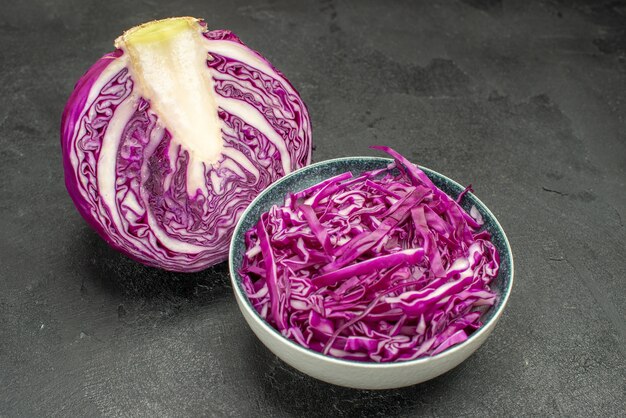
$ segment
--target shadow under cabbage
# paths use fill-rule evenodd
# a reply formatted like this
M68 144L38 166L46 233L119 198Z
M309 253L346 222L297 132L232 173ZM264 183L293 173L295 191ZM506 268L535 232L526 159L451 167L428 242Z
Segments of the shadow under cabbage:
M176 273L146 266L114 250L93 231L85 227L82 234L77 240L77 245L82 246L85 254L85 265L75 267L84 268L83 275L90 284L99 287L104 292L120 295L129 298L157 299L162 298L178 298L199 299L205 302L232 293L229 280L228 263L224 262L200 272L194 273Z

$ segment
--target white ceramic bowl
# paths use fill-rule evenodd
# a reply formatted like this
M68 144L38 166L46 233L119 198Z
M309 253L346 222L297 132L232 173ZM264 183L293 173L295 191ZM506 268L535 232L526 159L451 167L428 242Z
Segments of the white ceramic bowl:
M481 346L493 330L506 305L513 283L513 261L510 246L504 232L496 219L486 206L472 194L468 193L461 204L467 208L475 205L485 219L485 226L492 234L492 240L498 249L501 257L499 276L493 281L492 288L498 295L498 301L483 317L484 324L465 341L434 356L408 361L389 363L359 362L333 358L305 348L286 338L259 316L244 293L237 270L240 266L245 248L242 235L256 223L261 214L275 204L282 204L286 193L301 190L342 172L352 171L355 176L362 172L386 166L392 161L384 158L362 157L351 157L324 161L301 169L279 180L266 189L249 205L236 226L230 248L229 265L232 284L238 305L246 321L263 344L286 363L306 374L326 382L348 387L364 389L388 389L412 385L431 379L448 371L462 362ZM461 185L434 171L420 167L438 187L454 198L464 189Z

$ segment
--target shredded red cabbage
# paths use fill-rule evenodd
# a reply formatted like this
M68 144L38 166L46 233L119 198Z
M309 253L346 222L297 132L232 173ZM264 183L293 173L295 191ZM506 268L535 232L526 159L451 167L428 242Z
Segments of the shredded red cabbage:
M247 249L240 272L243 286L251 303L261 316L285 336L305 347L334 357L352 360L382 362L400 361L435 355L464 340L480 326L482 313L497 300L489 285L499 272L499 255L486 230L481 230L483 220L475 207L467 214L457 202L435 186L422 170L389 147L372 147L386 152L396 159L387 169L369 171L355 178L350 172L342 174L302 191L288 195L283 206L273 206L245 236Z

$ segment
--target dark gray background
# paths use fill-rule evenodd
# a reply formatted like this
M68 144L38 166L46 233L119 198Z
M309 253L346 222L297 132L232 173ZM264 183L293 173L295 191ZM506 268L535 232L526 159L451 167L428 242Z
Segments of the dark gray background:
M621 415L626 402L626 229L626 4L622 2L510 2L473 0L450 2L344 1L296 2L290 1L79 1L1 2L0 13L0 416L78 415L87 416L195 415L236 416L578 415ZM112 49L112 42L123 30L144 21L174 15L205 17L210 28L229 28L271 60L293 82L310 108L314 131L314 161L349 155L372 155L368 144L390 144L419 163L475 187L477 194L499 218L511 240L516 264L516 280L509 306L492 336L475 355L446 375L415 387L383 392L350 390L321 383L292 370L267 351L248 329L235 304L224 265L195 275L170 274L143 267L110 250L87 226L72 205L63 185L58 131L62 109L75 81L99 56Z

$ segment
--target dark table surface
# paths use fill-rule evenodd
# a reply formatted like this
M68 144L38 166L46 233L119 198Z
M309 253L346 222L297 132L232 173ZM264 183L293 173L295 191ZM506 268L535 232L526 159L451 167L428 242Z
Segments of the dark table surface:
M1 2L0 16L0 416L339 416L480 415L623 415L626 397L626 6L624 2L522 2L469 0L454 2L338 1L302 2L284 1L63 1ZM457 369L424 384L392 391L358 391L328 385L296 372L272 355L250 332L234 301L225 264L195 275L173 274L146 268L109 249L77 214L64 188L58 135L61 112L76 80L98 57L112 49L112 40L125 29L144 21L174 15L205 17L211 28L229 28L270 59L293 82L309 106L314 128L314 161L349 155L374 155L367 145L388 143L418 162L464 183L474 183L477 195L495 212L510 237L516 264L516 281L507 310L487 343Z

